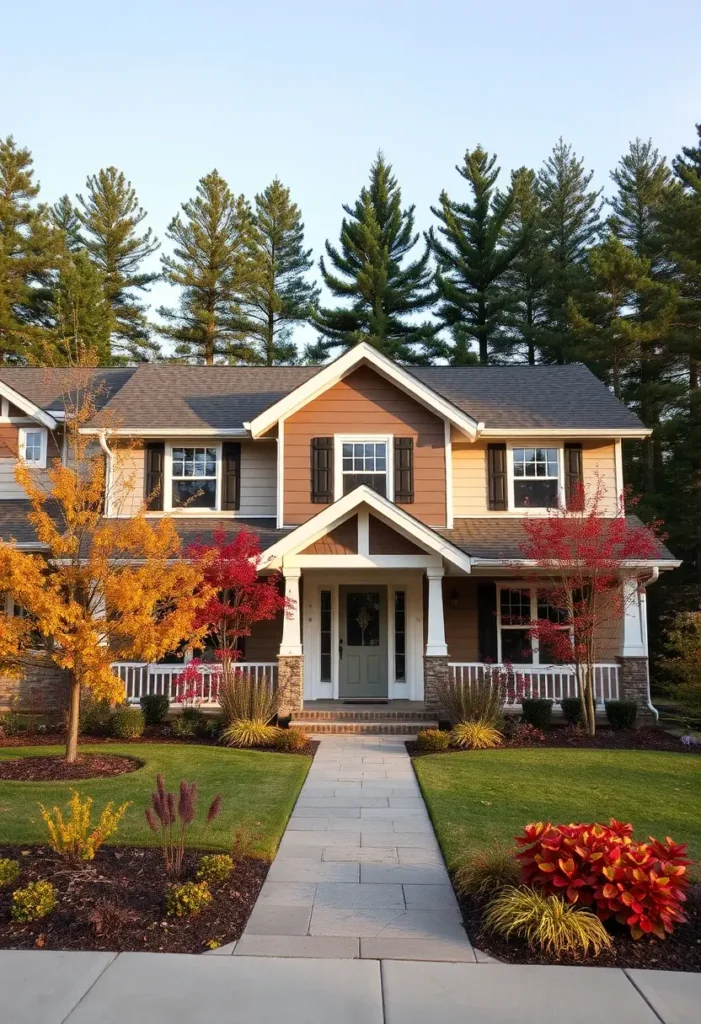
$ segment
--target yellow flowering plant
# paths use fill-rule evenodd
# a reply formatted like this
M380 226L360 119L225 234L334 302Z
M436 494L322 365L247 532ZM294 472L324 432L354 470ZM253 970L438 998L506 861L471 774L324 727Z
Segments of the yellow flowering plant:
M73 862L92 860L97 851L107 838L115 833L123 816L131 803L126 801L115 810L112 801L105 805L95 828L92 824L92 798L88 797L82 799L77 791L73 790L68 806L69 812L66 818L56 805L50 812L41 804L39 805L43 819L47 827L50 847L58 854Z

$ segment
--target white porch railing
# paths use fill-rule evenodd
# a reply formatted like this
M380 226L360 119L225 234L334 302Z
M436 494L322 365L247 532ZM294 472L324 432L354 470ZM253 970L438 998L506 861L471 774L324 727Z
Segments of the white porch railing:
M173 703L178 695L176 681L185 668L183 664L167 664L128 662L112 664L112 671L124 682L126 699L130 702L137 703L142 696L153 694L162 694L168 696ZM273 689L277 686L277 663L255 663L239 662L235 667L235 671L249 673L254 676L257 684L264 684ZM213 706L217 705L216 692L216 681L221 671L221 666L216 664L200 664L200 673L203 681L202 694L203 699L196 702L202 706Z
M458 683L469 685L483 677L485 672L498 670L508 674L506 707L520 707L521 697L550 699L556 702L566 698L578 696L576 678L573 668L565 666L512 665L508 667L478 663L451 662L449 666L451 679ZM617 700L619 695L619 666L615 663L597 663L595 667L595 694L597 706L603 708L605 700Z

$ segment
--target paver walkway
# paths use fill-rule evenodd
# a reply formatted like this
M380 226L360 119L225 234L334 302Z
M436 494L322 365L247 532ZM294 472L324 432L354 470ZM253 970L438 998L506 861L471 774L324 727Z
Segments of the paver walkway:
M278 852L243 935L234 951L235 956L321 957L475 962L476 956L462 926L460 912L402 736L324 736L285 833Z

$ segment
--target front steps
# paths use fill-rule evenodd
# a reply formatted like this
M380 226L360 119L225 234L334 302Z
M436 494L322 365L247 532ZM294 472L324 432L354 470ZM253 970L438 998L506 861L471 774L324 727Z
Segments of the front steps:
M419 704L417 709L393 708L391 703L387 705L360 704L356 705L339 703L337 707L329 708L328 704L322 708L305 707L291 716L290 725L310 734L357 734L380 735L415 735L422 729L439 727L434 713L428 711Z

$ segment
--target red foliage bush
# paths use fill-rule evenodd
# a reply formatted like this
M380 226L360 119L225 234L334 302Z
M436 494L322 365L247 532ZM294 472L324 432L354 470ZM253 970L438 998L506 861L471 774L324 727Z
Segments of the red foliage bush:
M629 927L633 938L637 939L647 934L653 934L662 939L674 930L675 923L686 921L682 908L690 884L685 871L690 862L686 857L686 844L675 844L668 836L665 843L651 837L647 843L632 839L632 825L611 819L609 825L592 824L554 825L540 822L528 825L516 840L523 849L517 856L522 868L522 882L565 897L570 902L592 907L602 921L613 918Z

